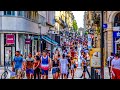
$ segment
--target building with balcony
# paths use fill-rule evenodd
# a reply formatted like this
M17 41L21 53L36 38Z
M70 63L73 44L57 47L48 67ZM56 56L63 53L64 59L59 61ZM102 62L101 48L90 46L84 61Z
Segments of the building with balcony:
M70 30L73 28L73 24L74 16L72 12L70 11L55 11L55 19L56 23L55 21L55 27L56 31L60 32L61 37L60 35L60 41L61 43L59 44L64 44L62 43L67 41L66 40L65 36L70 36L68 35Z

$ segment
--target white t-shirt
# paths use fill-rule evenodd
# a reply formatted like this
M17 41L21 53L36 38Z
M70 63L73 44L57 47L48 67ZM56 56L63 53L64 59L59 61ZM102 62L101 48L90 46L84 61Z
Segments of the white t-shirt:
M117 60L113 59L112 62L112 64L113 68L118 69L120 69L120 58Z
M110 61L112 57L113 58L115 57L113 56L109 56L107 59L107 61Z
M109 61L108 65L109 64L108 66L110 67L111 63L110 65L110 60L115 58L113 57L115 56L109 56L107 59L107 61Z

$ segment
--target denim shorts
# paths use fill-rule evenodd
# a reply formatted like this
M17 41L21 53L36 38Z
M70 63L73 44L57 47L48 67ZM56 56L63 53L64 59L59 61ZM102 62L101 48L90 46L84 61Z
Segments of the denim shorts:
M60 68L54 67L56 68L52 68L52 74L54 74L58 72L58 74L60 70L58 69Z
M45 75L43 74L48 75L48 70L45 70L41 69L41 74L43 75Z
M34 70L32 69L26 69L26 74L34 74Z

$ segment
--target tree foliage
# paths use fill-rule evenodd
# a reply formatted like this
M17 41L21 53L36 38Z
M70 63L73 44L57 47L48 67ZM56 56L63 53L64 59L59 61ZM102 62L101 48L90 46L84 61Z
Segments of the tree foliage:
M73 23L73 28L75 32L79 29L78 28L76 20L74 20Z

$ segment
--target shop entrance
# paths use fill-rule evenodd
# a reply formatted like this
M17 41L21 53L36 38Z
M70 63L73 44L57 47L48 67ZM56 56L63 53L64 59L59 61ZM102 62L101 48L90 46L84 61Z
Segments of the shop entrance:
M4 66L6 62L7 63L8 63L9 66L13 65L12 64L13 59L14 59L16 48L15 49L16 45L15 42L16 44L16 35L14 34L4 34L4 38L5 36L4 41Z
M5 62L8 62L11 67L11 62L13 61L15 54L15 47L11 47L13 46L9 47L11 46L5 46L4 52L5 50L4 54L5 52L4 56L5 54L5 60L4 58Z

